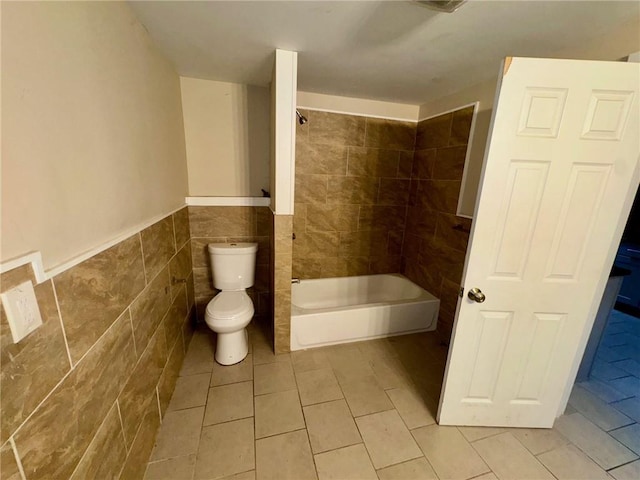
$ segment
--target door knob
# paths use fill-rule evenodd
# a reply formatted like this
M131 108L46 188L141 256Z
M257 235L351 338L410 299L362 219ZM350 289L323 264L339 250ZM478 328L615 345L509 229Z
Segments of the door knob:
M480 303L484 302L486 298L479 288L474 287L469 290L468 294L468 298L478 303Z

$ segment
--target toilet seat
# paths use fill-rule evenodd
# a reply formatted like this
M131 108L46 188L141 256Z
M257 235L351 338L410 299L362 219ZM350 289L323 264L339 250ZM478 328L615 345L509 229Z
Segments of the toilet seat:
M246 316L252 316L254 312L253 302L244 289L243 291L222 291L210 301L206 308L206 317L216 320L239 320Z

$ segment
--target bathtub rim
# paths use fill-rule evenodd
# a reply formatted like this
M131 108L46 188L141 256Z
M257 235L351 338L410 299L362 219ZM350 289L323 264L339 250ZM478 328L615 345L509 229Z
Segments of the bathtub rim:
M342 277L328 277L309 279L300 279L300 284L292 284L291 307L291 316L300 316L333 311L344 311L362 308L368 308L389 306L403 304L413 304L428 301L440 301L440 299L405 276L398 273L382 274L361 275ZM293 291L300 285L324 281L348 279L353 279L365 277L382 277L384 276L392 276L408 282L420 290L419 296L406 299L352 304L341 306L335 306L316 308L307 308L294 304Z
M381 275L395 275L415 285L423 292L418 298L381 302L355 304L346 306L308 309L295 306L291 301L290 351L307 350L327 346L351 343L389 337L436 330L441 300L401 274L378 274ZM394 322L391 328L382 326L381 319L385 312L400 314L399 323ZM346 326L341 317L352 311L350 320ZM355 278L353 277L329 277L334 278ZM421 304L425 310L421 313ZM308 279L311 280L328 280L326 279ZM430 317L430 322L423 321ZM313 340L308 337L311 332Z

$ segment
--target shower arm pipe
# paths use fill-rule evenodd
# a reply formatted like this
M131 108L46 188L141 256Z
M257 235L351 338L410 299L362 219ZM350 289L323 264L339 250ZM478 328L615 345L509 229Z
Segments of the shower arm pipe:
M300 125L303 125L308 122L308 120L305 116L300 113L298 109L296 109L296 114Z

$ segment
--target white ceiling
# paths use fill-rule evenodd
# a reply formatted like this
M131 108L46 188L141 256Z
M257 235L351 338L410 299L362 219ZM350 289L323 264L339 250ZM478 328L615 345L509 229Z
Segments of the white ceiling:
M416 104L420 104L496 76L501 59L506 56L558 56L613 60L640 49L640 1L500 1L470 0L453 14L439 13L409 1L153 1L131 2L136 13L159 47L173 62L179 74L184 76L264 86L270 82L274 48L298 51L298 88L303 91ZM612 38L611 45L598 42L597 54L590 54L587 47L597 39L626 25L627 31L630 23L639 30L631 41Z

